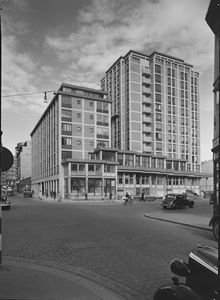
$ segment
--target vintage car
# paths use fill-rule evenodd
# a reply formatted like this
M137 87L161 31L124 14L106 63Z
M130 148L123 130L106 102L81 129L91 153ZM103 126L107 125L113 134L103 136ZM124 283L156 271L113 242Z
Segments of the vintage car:
M5 209L10 210L11 205L9 200L8 197L7 193L7 189L2 188L1 191L1 206L2 210Z
M25 188L23 191L23 195L24 199L26 197L32 197L33 196L33 192L29 189L31 188Z
M170 268L173 274L178 275L172 278L173 284L160 288L156 291L154 295L153 300L194 300L215 300L219 299L219 295L218 268L218 250L217 248L199 245L189 253L188 264L182 260L178 259L171 260ZM178 276L186 278L185 283L180 282Z
M177 194L171 193L173 194L167 194L163 200L162 201L161 205L162 205L164 209L169 208L173 208L188 207L193 208L195 204L195 202L187 197L187 194Z

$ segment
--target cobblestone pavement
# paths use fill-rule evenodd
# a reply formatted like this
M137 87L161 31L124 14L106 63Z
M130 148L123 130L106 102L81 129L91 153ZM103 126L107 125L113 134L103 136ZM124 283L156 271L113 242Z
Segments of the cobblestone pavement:
M107 205L85 205L73 203L50 203L16 196L12 199L12 211L3 211L3 259L24 259L39 264L51 266L80 275L113 290L124 299L152 299L153 292L160 286L170 282L171 276L169 269L169 263L175 256L187 260L187 256L190 250L198 244L206 244L212 246L217 246L210 232L144 218L144 213L161 209L159 203L137 203L132 206L125 206L117 204ZM208 203L203 202L204 209L211 210Z

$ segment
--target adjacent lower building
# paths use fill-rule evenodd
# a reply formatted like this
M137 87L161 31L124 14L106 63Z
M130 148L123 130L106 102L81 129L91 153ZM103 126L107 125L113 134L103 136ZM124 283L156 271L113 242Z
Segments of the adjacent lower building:
M59 89L51 102L31 133L32 143L32 188L35 194L41 197L51 195L68 198L70 194L77 194L77 186L82 186L83 195L90 193L90 180L81 180L81 176L77 176L77 181L72 179L69 172L82 172L79 174L91 174L91 179L97 179L91 170L86 167L85 161L89 159L88 153L99 147L111 147L111 117L110 113L111 107L111 102L108 98L106 93L102 91L63 83ZM84 162L79 165L76 171L72 165L73 161ZM98 180L94 184L99 185Z

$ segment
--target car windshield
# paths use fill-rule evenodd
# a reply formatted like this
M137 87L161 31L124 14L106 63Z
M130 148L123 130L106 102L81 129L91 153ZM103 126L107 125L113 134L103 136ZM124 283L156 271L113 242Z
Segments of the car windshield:
M175 199L175 195L168 195L167 194L166 199L173 199L171 200Z

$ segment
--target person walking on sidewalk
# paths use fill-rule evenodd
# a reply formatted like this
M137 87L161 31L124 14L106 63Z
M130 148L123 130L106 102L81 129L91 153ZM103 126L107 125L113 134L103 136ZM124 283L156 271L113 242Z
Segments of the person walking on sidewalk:
M144 196L145 192L143 190L141 196L140 201L144 201Z

